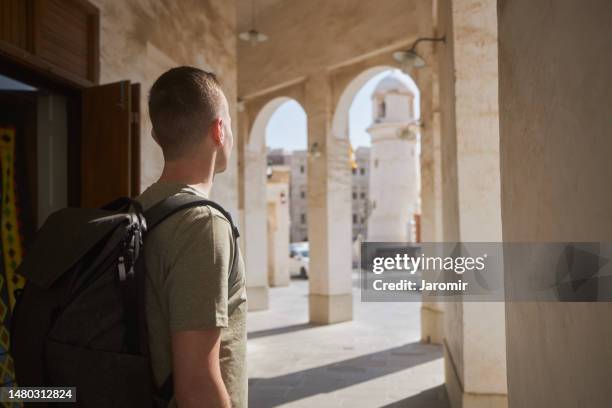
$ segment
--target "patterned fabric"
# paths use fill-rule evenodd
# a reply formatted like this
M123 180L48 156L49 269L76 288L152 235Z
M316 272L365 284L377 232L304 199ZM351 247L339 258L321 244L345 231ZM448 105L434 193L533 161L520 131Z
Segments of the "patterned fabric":
M20 218L16 185L15 150L16 140L16 133L14 127L0 127L0 151L1 191L2 203L0 207L0 236L2 258L0 276L0 384L4 386L14 384L15 378L13 361L8 352L9 348L9 338L10 317L15 304L15 290L22 288L25 282L23 277L16 275L15 270L21 261L23 253L23 247ZM4 407L15 407L21 405L4 403Z
M1 213L0 217L1 221L1 236L3 251L4 274L6 279L11 311L13 309L15 302L14 290L24 287L24 278L15 274L15 270L20 263L22 258L22 243L21 226L17 204L17 192L15 180L16 173L14 164L15 140L15 131L11 128L0 128L0 166L2 173L2 198Z

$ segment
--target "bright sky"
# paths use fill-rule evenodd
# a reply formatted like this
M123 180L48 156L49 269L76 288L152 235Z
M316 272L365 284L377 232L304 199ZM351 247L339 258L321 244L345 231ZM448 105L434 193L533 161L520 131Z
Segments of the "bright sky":
M282 104L271 117L266 129L266 145L272 148L283 148L289 150L306 150L307 144L307 123L306 114L300 105L293 99ZM391 72L406 83L412 89L416 91L416 86L410 77L397 70L388 70L374 76L357 92L349 111L349 136L354 149L360 146L370 146L370 137L366 130L372 123L372 115L371 96L378 82ZM418 95L414 102L418 107Z

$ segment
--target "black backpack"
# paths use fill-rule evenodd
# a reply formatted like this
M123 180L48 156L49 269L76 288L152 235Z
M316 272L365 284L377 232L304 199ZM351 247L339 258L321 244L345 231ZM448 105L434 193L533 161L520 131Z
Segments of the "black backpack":
M168 378L160 389L154 386L148 349L144 294L146 270L143 253L146 247L146 235L165 219L178 211L197 206L210 206L220 211L232 225L235 248L230 274L230 282L235 278L238 250L236 240L239 235L229 213L216 203L190 194L180 194L165 199L144 213L138 203L129 199L119 199L101 209L66 208L51 215L39 231L33 244L17 271L26 278L26 286L20 291L11 324L11 352L15 365L16 380L19 386L76 387L76 403L67 403L73 407L159 407L167 405L173 394L172 377ZM36 402L37 407L45 406Z

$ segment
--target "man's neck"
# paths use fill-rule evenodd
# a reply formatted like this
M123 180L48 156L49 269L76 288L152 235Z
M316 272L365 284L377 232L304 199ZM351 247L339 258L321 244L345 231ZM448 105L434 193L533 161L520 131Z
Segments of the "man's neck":
M183 160L174 161L167 161L164 166L163 172L158 181L161 182L186 184L194 188L207 196L209 195L212 187L214 176L214 162L206 166L201 161Z

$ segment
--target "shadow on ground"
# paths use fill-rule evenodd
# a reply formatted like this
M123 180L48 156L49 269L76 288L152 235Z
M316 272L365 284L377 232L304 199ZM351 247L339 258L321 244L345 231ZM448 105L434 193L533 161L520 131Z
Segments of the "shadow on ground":
M448 399L447 393L444 385L439 385L439 386L426 390L416 395L385 405L380 408L450 408L450 403Z
M269 378L249 378L249 407L254 408L264 408L273 407L310 397L319 394L329 393L337 390L410 368L442 357L441 347L417 342L353 358L330 364ZM425 391L421 397L422 401L433 398ZM445 405L432 405L431 407L444 407ZM389 405L394 406L414 406L412 405ZM414 400L415 405L419 400Z
M250 340L269 336L285 334L307 329L318 327L321 327L315 324L307 323L301 323L303 324L298 324L276 328L256 331L247 333L248 340Z

